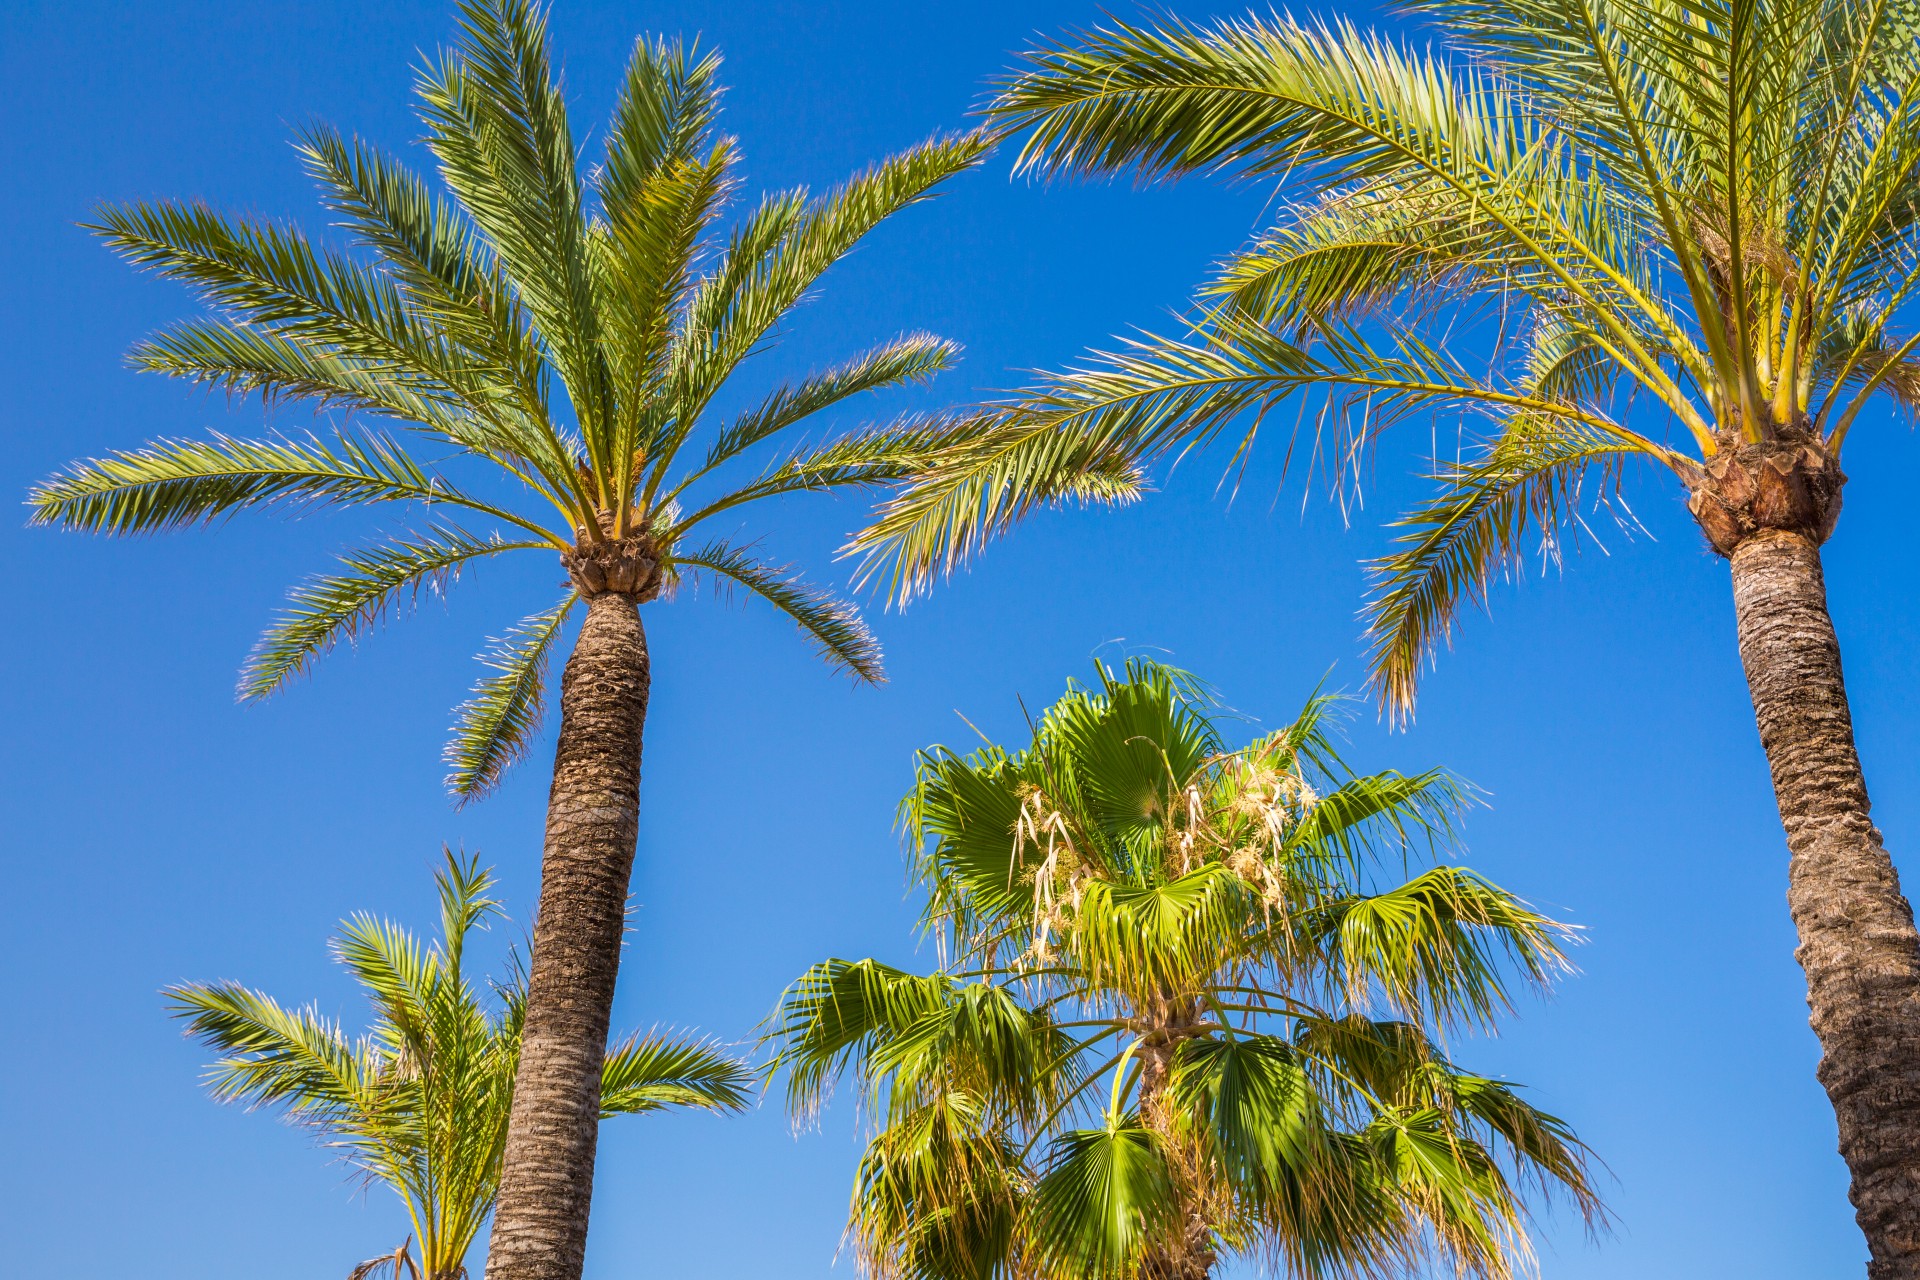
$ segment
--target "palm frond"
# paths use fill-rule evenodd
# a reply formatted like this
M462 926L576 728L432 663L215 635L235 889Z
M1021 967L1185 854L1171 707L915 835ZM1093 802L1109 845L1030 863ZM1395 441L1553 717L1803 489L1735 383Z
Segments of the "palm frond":
M736 457L744 451L815 414L853 396L903 384L923 382L951 366L961 351L957 344L925 334L908 334L832 369L810 375L796 384L779 388L720 432L700 466L689 474L680 487Z
M744 1062L723 1052L716 1044L705 1040L658 1031L632 1037L607 1051L602 1070L601 1118L624 1114L638 1114L674 1105L716 1111L741 1111L747 1108L758 1075Z
M187 1032L224 1056L209 1079L216 1098L256 1105L285 1104L297 1113L321 1119L342 1113L356 1104L364 1081L352 1046L336 1024L323 1019L315 1008L289 1010L267 996L234 982L182 984L166 988L170 1011L185 1021Z
M669 566L676 571L704 571L722 582L737 585L764 600L793 620L830 665L846 670L861 680L876 683L884 679L880 648L852 604L825 591L805 584L794 571L772 567L726 542L711 542L694 550L674 552Z
M1158 1136L1131 1117L1103 1129L1070 1131L1057 1139L1033 1194L1032 1229L1037 1251L1061 1274L1106 1278L1133 1274L1158 1240L1182 1228L1173 1182Z
M496 673L477 682L469 699L457 710L453 736L442 753L450 769L445 785L464 802L485 794L497 785L505 770L524 756L543 717L545 680L551 649L578 597L571 592L554 608L523 620L479 659Z
M396 441L376 433L319 438L249 441L216 434L206 441L169 440L75 464L67 472L36 485L29 495L33 522L87 531L132 534L206 522L241 509L275 503L322 503L343 505L394 502L449 505L489 516L534 533L561 547L570 544L510 512L467 495L418 464Z
M355 640L396 606L417 598L422 591L440 593L466 564L507 550L550 548L549 542L507 541L498 535L479 536L442 524L415 535L349 552L340 558L347 572L310 579L291 592L291 609L275 622L256 645L241 673L240 696L252 700L273 694L343 640Z
M929 197L942 182L979 164L993 144L986 130L932 139L873 166L820 199L800 205L801 195L765 204L749 235L737 238L709 281L690 305L686 356L680 371L680 418L689 423L736 367L781 322L820 277L890 216ZM749 265L735 264L735 256L745 256ZM676 449L685 432L668 443Z
M1578 516L1585 477L1594 466L1611 469L1627 458L1652 452L1641 437L1619 430L1599 430L1518 413L1480 456L1441 472L1442 493L1428 506L1395 522L1405 530L1398 550L1374 563L1375 592L1367 607L1368 634L1373 643L1370 679L1382 702L1396 715L1410 714L1421 665L1447 635L1463 602L1482 602L1494 573L1515 563L1528 532L1538 533L1548 556L1557 555L1563 528Z
M604 333L594 297L582 184L563 95L552 71L545 12L528 0L468 0L462 6L462 39L419 73L417 91L441 175L486 238L502 272L526 310L546 356L563 381L600 475L611 475L609 441L614 393L601 342Z

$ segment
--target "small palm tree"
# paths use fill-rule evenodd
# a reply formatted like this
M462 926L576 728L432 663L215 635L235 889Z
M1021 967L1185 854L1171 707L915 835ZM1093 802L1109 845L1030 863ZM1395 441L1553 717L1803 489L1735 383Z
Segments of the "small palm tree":
M924 977L868 960L817 964L788 991L769 1031L797 1114L811 1113L833 1078L851 1071L873 1097L878 1127L857 1173L850 1230L876 1275L916 1280L1110 1276L1202 1280L1224 1253L1264 1255L1293 1275L1394 1274L1439 1261L1478 1276L1506 1276L1524 1252L1525 1189L1564 1189L1590 1220L1599 1212L1582 1144L1506 1085L1457 1069L1436 1043L1446 1030L1489 1025L1508 1002L1504 960L1539 986L1561 965L1563 929L1465 868L1438 866L1381 889L1372 882L1421 843L1446 842L1469 791L1445 772L1352 774L1329 740L1330 699L1316 696L1292 724L1231 750L1190 677L1139 660L1068 693L1045 713L1022 750L924 751L905 816L919 849L914 875L928 893L924 923L944 941L942 968Z
M1556 555L1584 500L1605 498L1633 462L1677 488L1713 550L1729 561L1737 638L1791 856L1787 891L1829 1093L1875 1278L1920 1276L1920 936L1870 812L1824 586L1821 551L1840 517L1843 446L1874 404L1920 405L1920 335L1895 331L1920 282L1920 6L1909 0L1436 0L1416 6L1438 21L1452 53L1418 52L1351 28L1252 18L1210 26L1114 27L1038 55L995 104L1005 123L1032 129L1024 161L1050 171L1288 175L1306 191L1208 287L1188 335L1154 338L1039 386L986 443L963 449L906 490L864 538L909 592L1040 502L1134 497L1152 460L1246 422L1247 439L1286 397L1319 395L1325 447L1341 462L1411 412L1450 407L1486 420L1488 434L1438 471L1439 496L1405 518L1368 610L1375 686L1390 712L1409 713L1421 664L1533 535ZM1678 425L1666 440L1636 404Z
M240 690L250 699L276 692L327 650L475 562L514 551L554 556L571 581L559 599L512 628L481 660L491 669L460 712L448 755L455 794L480 795L527 749L541 716L545 667L572 615L584 614L566 666L527 999L525 1044L492 1247L493 1280L578 1280L587 1231L599 1085L637 829L641 744L651 671L638 608L699 577L740 587L793 618L828 661L867 681L881 679L880 652L852 607L758 557L739 523L782 495L887 483L966 425L914 420L780 450L759 470L739 469L815 415L861 393L925 379L951 363L955 346L911 333L773 391L729 420L716 417L714 398L819 279L879 223L979 161L988 143L978 134L931 141L877 165L821 198L796 189L768 196L726 230L726 212L739 186L737 146L717 132L718 56L646 39L635 48L597 167L583 174L539 7L528 0L467 0L459 45L420 72L418 97L445 196L371 146L319 127L304 134L299 152L360 256L320 246L293 228L221 215L196 203L107 208L94 228L131 262L194 288L217 314L178 324L135 349L136 366L217 388L403 423L411 436L345 427L328 438L171 440L81 463L33 490L34 519L74 529L136 535L263 507L403 505L418 517L407 535L346 553L344 572L306 582L247 663Z
M279 1108L292 1122L315 1131L367 1181L389 1185L405 1202L413 1234L393 1252L355 1268L354 1280L384 1272L411 1280L463 1280L467 1250L492 1210L500 1179L526 1005L526 984L520 968L485 1001L462 967L467 936L499 912L490 873L450 852L436 877L441 905L441 938L426 946L399 925L362 914L345 921L333 955L365 990L377 1017L369 1032L354 1039L313 1006L294 1010L238 983L186 984L168 988L172 1010L199 1040L222 1055L209 1079L218 1100ZM630 1036L607 1052L602 1065L601 1116L640 1114L673 1105L738 1112L750 1097L755 1078L747 1066L699 1039L655 1032Z

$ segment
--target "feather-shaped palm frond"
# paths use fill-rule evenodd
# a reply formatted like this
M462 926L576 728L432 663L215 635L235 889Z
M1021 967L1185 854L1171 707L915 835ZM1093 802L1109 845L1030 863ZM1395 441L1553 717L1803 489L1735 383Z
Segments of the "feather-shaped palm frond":
M676 553L672 564L676 569L702 571L724 584L735 585L764 600L794 621L826 660L866 681L883 679L880 647L852 604L822 589L807 585L794 571L765 564L738 547L722 542L713 542L692 550Z
M1024 138L1019 165L1034 172L1163 178L1217 172L1281 183L1274 222L1200 289L1186 338L1153 338L1045 379L1000 410L1004 427L980 449L948 455L901 487L854 543L902 600L956 568L1033 509L1091 498L1134 496L1169 459L1225 434L1240 457L1281 399L1310 400L1298 419L1338 475L1359 442L1416 412L1493 416L1499 437L1469 449L1479 461L1443 469L1443 494L1410 521L1427 558L1394 556L1373 615L1374 687L1397 715L1409 709L1417 670L1464 602L1476 600L1529 534L1553 552L1583 475L1638 452L1685 479L1728 443L1811 435L1835 459L1868 404L1912 401L1917 338L1887 338L1920 285L1920 17L1906 1L1422 0L1446 40L1421 48L1344 21L1302 22L1277 14L1211 22L1110 23L1030 53L988 112ZM1637 400L1680 424L1690 450L1625 430ZM1297 427L1280 442L1289 457L1302 445Z
M449 767L448 789L464 800L484 794L496 785L507 768L525 754L543 716L546 673L554 643L579 596L570 592L556 607L524 620L481 655L480 661L495 672L477 683L470 699L457 710L455 729L443 755Z
M540 527L463 493L416 462L395 439L374 433L304 440L248 441L217 435L204 442L174 440L75 464L68 472L36 486L29 498L34 521L97 532L140 533L210 521L241 509L275 503L354 505L389 502L441 504L492 517L539 534Z
M349 552L340 558L346 572L308 580L291 593L291 608L258 642L241 675L241 696L249 699L267 696L310 667L312 662L342 640L353 640L384 617L389 610L424 591L439 592L467 563L509 550L539 548L547 543L524 540L510 543L496 535L480 537L452 526L436 526L418 535Z
M355 1039L311 1008L295 1010L238 983L184 984L167 989L171 1009L192 1036L220 1055L207 1079L217 1100L274 1108L339 1151L368 1182L388 1184L405 1202L422 1271L432 1277L458 1274L466 1253L493 1208L518 1062L526 977L518 969L486 999L462 968L466 940L500 912L491 875L475 860L448 853L436 877L443 921L440 937L426 941L394 922L363 914L344 922L333 954L368 995L376 1015L372 1027ZM683 1106L716 1111L743 1110L755 1077L749 1066L696 1036L652 1033L631 1036L609 1049L603 1070L602 1115L609 1117Z
M748 1106L758 1076L747 1065L707 1040L657 1031L633 1036L608 1050L602 1072L602 1117L649 1112L669 1106L684 1106L716 1111L741 1111Z

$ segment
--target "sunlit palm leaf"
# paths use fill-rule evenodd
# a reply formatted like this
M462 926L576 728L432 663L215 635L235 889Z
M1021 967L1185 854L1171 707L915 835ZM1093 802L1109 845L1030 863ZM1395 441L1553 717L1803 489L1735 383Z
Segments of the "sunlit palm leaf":
M356 639L395 607L417 599L422 591L440 593L465 564L508 550L536 548L549 544L531 541L508 542L496 535L480 537L451 526L437 526L414 536L346 553L341 559L347 572L311 579L291 592L291 609L260 639L241 674L241 697L250 699L267 696L310 667L312 662L342 641Z

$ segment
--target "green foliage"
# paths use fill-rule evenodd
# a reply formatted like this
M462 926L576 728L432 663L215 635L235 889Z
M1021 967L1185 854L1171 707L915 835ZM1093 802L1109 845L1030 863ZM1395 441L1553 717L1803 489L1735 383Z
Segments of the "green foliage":
M812 1116L835 1079L856 1079L877 1123L855 1188L850 1227L867 1264L880 1275L925 1280L1185 1274L1225 1253L1260 1255L1307 1276L1404 1274L1430 1265L1505 1277L1524 1256L1528 1199L1561 1192L1593 1223L1602 1216L1583 1147L1562 1122L1524 1102L1513 1088L1458 1069L1440 1046L1450 1032L1493 1026L1516 980L1543 989L1562 966L1565 929L1473 873L1449 864L1410 871L1413 858L1447 849L1470 790L1445 772L1353 774L1335 750L1335 700L1316 696L1292 723L1239 748L1228 746L1209 693L1187 674L1140 660L1068 691L1041 715L1024 747L925 751L904 812L943 965L931 975L840 958L815 965L790 988L766 1030L795 1115Z
M1727 444L1810 432L1835 456L1862 409L1881 393L1910 408L1920 387L1919 337L1893 331L1920 278L1920 5L1913 0L1421 0L1442 41L1407 45L1349 25L1259 15L1207 24L1114 22L1033 54L989 109L1003 127L1026 135L1020 164L1038 172L1166 177L1219 172L1285 181L1276 221L1202 289L1184 333L1140 338L980 412L989 429L901 486L854 545L905 600L1038 507L1069 501L1131 501L1156 464L1233 430L1241 451L1287 401L1295 450L1323 461L1334 485L1352 484L1357 456L1408 413L1449 410L1482 422L1452 463L1436 461L1437 496L1404 520L1401 544L1380 562L1368 616L1375 690L1392 713L1410 711L1420 669L1495 575L1515 569L1533 539L1550 559L1637 457L1688 481ZM1625 424L1635 402L1665 410L1691 447L1674 447ZM1419 336L1436 331L1479 346L1456 357Z
M175 325L135 349L136 366L235 393L396 421L412 438L351 429L309 439L166 441L82 462L34 488L34 521L119 535L200 523L252 508L391 503L459 508L473 532L439 524L343 558L343 572L297 587L291 613L269 632L242 677L243 696L269 694L342 638L354 638L406 593L449 584L455 566L512 549L558 553L608 539L645 538L669 585L704 574L765 600L795 620L828 660L866 681L882 678L879 651L851 605L759 559L733 529L745 506L784 495L895 483L980 430L976 419L905 420L812 443L791 441L795 428L859 395L926 380L953 363L956 345L914 333L768 392L754 411L722 423L709 406L749 357L764 349L808 291L877 225L980 161L990 145L984 132L929 139L817 197L800 188L771 196L727 227L740 182L738 147L719 131L719 55L661 39L637 42L596 164L584 165L550 53L545 9L531 0L465 0L458 41L423 67L416 86L438 188L368 143L320 126L303 132L298 151L349 245L331 248L289 227L178 202L103 208L92 228L132 264L187 286L213 315ZM451 787L464 798L491 788L538 728L547 655L567 614L564 606L527 623L482 661L495 668L462 711L449 751ZM755 453L769 454L757 473L733 474Z
M466 975L462 959L468 935L498 913L489 873L449 852L437 879L441 902L440 937L427 945L398 925L361 914L348 921L333 946L334 955L364 990L376 1016L368 1032L353 1038L315 1006L293 1009L238 983L186 984L167 989L172 1009L193 1036L221 1055L208 1079L217 1100L275 1108L340 1154L360 1176L391 1187L406 1204L413 1237L393 1255L366 1266L412 1267L412 1245L417 1241L419 1269L430 1277L463 1277L465 1253L491 1211L498 1184L519 1049L526 980L518 970L486 1000ZM632 1035L609 1049L602 1071L602 1116L636 1114L672 1106L736 1112L747 1106L755 1080L751 1069L707 1041L656 1031Z

